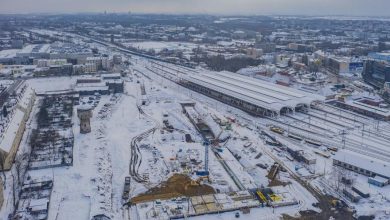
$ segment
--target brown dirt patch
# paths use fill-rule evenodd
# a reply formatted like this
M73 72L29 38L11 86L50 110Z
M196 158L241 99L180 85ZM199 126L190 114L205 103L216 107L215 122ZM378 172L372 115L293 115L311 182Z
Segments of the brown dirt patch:
M207 185L203 185L191 186L191 177L181 174L175 174L167 180L156 187L148 190L148 191L135 197L130 200L131 203L138 203L150 201L158 199L168 199L183 196L187 197L203 195L211 194L215 194L215 190L211 186Z

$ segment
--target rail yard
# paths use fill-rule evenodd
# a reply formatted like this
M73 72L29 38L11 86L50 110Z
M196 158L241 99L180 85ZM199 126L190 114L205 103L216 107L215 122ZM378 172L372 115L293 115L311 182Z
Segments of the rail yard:
M87 32L76 31L71 28L60 31L35 27L26 29L25 35L42 43L28 45L15 52L19 59L31 65L8 65L1 73L13 73L12 77L4 75L0 82L1 121L0 126L0 154L2 189L0 193L0 219L113 220L202 219L206 220L233 219L390 219L390 107L372 86L359 80L360 74L334 74L329 60L321 60L327 54L320 51L309 53L293 53L295 46L270 48L278 52L268 53L239 69L221 70L209 66L226 67L229 63L219 64L221 57L185 62L183 57L199 56L202 49L218 54L229 42L218 41L218 46L195 41L185 44L164 40L181 49L181 54L157 47L163 44L123 39L114 34L98 35L112 24ZM238 46L225 48L226 54L237 52L228 59L247 59L238 53L252 41L236 40L230 42ZM271 33L275 39L289 38L283 32ZM303 64L304 58L313 63L310 68ZM259 46L259 39L254 39L253 46ZM22 72L36 68L34 73ZM128 28L115 26L119 31ZM279 52L286 50L283 57Z

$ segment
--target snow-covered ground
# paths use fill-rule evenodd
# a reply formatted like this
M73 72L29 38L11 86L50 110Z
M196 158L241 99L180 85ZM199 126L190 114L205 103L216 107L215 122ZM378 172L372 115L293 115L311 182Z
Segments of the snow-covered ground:
M295 126L289 128L291 132L296 132L307 135L300 128L319 132L319 134L328 133L329 137L324 136L319 136L310 134L308 137L314 138L329 144L342 148L341 140L342 136L340 134L343 130L347 130L346 139L346 145L351 147L348 150L362 149L361 153L367 152L379 157L380 155L375 153L374 149L381 149L381 152L387 153L386 145L389 145L386 139L388 136L387 129L389 125L387 122L380 122L352 113L337 110L329 106L322 106L322 111L314 109L308 113L312 116L297 113L290 118L283 117L279 120ZM216 111L216 114L232 117L238 119L237 124L243 125L242 131L251 138L253 135L250 130L259 126L261 127L267 124L276 123L272 121L262 120L248 115L239 110L230 107L186 89L180 88L180 90L195 100L204 104L212 111ZM332 159L314 154L317 162L314 167L308 167L296 161L292 162L286 159L284 154L278 155L274 152L293 172L299 175L304 175L311 174L304 169L315 170L314 180L312 184L320 189L324 189L323 185L318 184L322 177L316 178L325 174L326 178L333 175L332 170ZM382 217L390 212L384 208L387 201L388 190L388 186L383 188L371 186L372 194L372 199L364 200L357 204L351 204L357 211L358 215L367 215L376 214ZM318 150L312 145L301 143L297 143L301 148L312 153ZM358 174L354 174L357 178L356 183L359 184L367 185L367 177ZM294 141L286 137L282 139L288 144L294 144ZM165 83L173 88L177 87L166 81ZM335 137L336 141L330 141L330 137ZM362 139L362 131L365 135ZM300 167L296 171L295 167ZM377 203L381 205L372 205ZM288 129L286 125L285 130ZM249 156L250 165L251 160Z
M330 107L325 107L321 110L309 111L312 115L297 113L289 117L282 117L275 121L253 117L241 111L184 88L149 71L144 67L151 65L146 59L137 59L132 69L137 69L150 77L152 81L141 75L131 74L129 79L125 79L125 93L120 95L101 96L99 103L94 109L91 120L92 132L87 134L80 134L76 108L74 108L72 129L74 134L73 165L69 167L60 167L29 171L28 176L39 178L47 177L54 181L49 210L49 219L89 219L98 214L104 214L113 219L125 219L139 215L143 207L124 207L122 197L125 177L129 176L129 167L131 155L130 145L133 138L145 131L157 126L157 131L139 141L141 160L138 172L147 182L138 183L132 180L130 196L134 196L160 184L175 172L187 172L195 178L194 171L204 170L204 148L201 137L189 120L183 113L180 102L196 102L196 108L206 116L206 122L216 133L225 132L231 136L229 140L219 146L218 157L210 150L209 155L210 184L221 193L225 193L267 187L270 181L266 176L271 166L276 162L283 164L289 172L281 172L278 178L282 181L292 183L284 187L300 204L280 208L260 207L252 208L250 214L241 214L243 219L279 219L282 213L297 216L299 211L310 210L321 211L311 205L317 202L316 198L290 176L292 174L300 176L320 190L331 192L333 187L330 179L333 174L332 159L316 155L315 173L311 175L308 167L299 162L287 159L287 153L278 151L273 147L265 144L259 133L257 127L268 131L268 125L275 123L292 132L307 135L302 129L307 129L322 134L310 136L326 143L334 143L340 146L341 136L339 131L348 130L346 143L352 144L350 150L359 148L379 149L388 154L387 140L389 124L375 121L344 112L339 113ZM359 214L377 214L385 219L388 214L390 187L381 188L369 186L371 197L353 205ZM70 91L77 77L52 77L27 80L38 94ZM131 44L136 47L159 50L168 47L176 47L184 49L192 49L196 45L170 42L160 43L143 42ZM8 172L5 193L6 202L0 213L2 220L12 211L12 181ZM292 141L288 136L274 135L280 142L293 145L311 153L317 149L303 142ZM180 155L196 160L199 164L186 171L174 164ZM35 106L20 148L29 149L28 138L36 118L37 106ZM227 213L194 217L191 219L235 219L233 211ZM231 123L231 130L226 130L216 123L215 117L225 121L229 118L236 118ZM367 186L367 177L356 174L352 174L357 183ZM170 132L163 128L165 119L175 128ZM185 143L185 134L190 134L194 143ZM141 83L145 86L146 95L141 96ZM142 103L142 99L147 101L145 106L136 107ZM223 168L223 162L229 167L230 172ZM265 164L269 167L264 169L257 164ZM366 135L363 140L360 135L363 131ZM239 179L240 184L235 183L234 178ZM371 133L376 129L378 134ZM292 126L287 128L286 123ZM364 131L362 123L366 126Z

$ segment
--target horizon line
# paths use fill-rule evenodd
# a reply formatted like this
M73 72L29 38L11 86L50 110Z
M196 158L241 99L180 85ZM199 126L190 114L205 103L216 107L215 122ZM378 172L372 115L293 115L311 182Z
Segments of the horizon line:
M184 16L188 15L195 16L201 16L203 15L221 17L233 17L231 16L250 17L263 16L270 17L276 16L285 17L339 17L362 18L390 18L390 15L358 15L336 14L300 14L290 13L292 14L286 13L282 14L272 13L264 13L260 14L254 13L250 14L246 13L212 13L190 12L180 12L176 13L170 12L134 12L130 11L126 12L122 12L108 11L105 10L101 11L91 11L69 12L28 12L8 13L0 12L0 16L12 16L35 15L44 15L48 16L53 15L91 15L104 14L111 15L115 14L122 15L159 15Z

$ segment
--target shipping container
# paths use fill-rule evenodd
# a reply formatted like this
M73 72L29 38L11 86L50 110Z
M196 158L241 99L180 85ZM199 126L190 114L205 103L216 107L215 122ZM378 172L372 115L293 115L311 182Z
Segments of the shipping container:
M383 187L389 183L389 179L384 178L382 177L377 176L373 177L369 177L368 179L368 183L379 187Z

